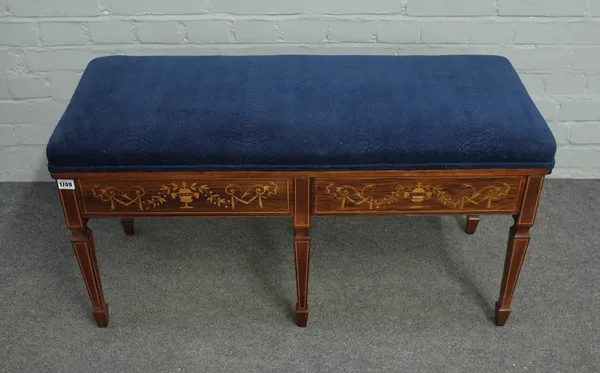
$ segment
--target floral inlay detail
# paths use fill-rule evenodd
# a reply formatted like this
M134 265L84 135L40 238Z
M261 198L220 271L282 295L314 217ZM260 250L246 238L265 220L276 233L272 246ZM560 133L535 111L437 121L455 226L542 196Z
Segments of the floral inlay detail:
M215 191L206 184L200 184L196 182L190 184L184 181L180 183L173 183L161 185L156 193L148 197L145 188L139 185L131 187L125 190L110 186L102 187L94 185L91 190L95 198L110 204L110 209L114 210L120 205L126 207L135 206L141 211L154 209L171 200L179 200L181 209L194 209L194 201L201 200L210 203L220 208L235 209L237 204L249 205L256 203L260 209L264 207L263 201L278 193L278 185L272 181L265 185L257 184L244 188L236 184L228 184L221 193Z
M365 204L370 209L375 209L401 201L410 201L414 206L418 208L420 204L430 199L434 199L446 206L459 209L464 209L465 205L472 204L478 205L484 203L487 208L492 208L492 203L501 200L507 196L511 188L510 184L504 183L497 185L491 185L478 189L470 184L463 184L458 192L458 196L452 196L446 191L442 187L418 182L417 184L408 186L399 184L388 194L380 197L373 195L372 190L377 184L368 184L359 189L349 185L342 185L336 186L333 182L325 187L328 195L340 201L340 208L343 209L350 205L360 206Z

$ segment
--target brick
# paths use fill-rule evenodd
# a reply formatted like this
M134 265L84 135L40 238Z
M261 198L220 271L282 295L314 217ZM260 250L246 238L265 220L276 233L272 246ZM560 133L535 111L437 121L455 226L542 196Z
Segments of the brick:
M8 147L0 148L0 168L3 172L0 175L0 181L50 181L51 179L46 167L47 162L45 152L45 146L36 145L30 146Z
M16 56L13 54L9 54L9 52L7 51L0 51L0 72L1 72L14 69L16 65Z
M327 37L328 24L326 21L304 20L287 20L278 22L279 33L279 37L285 42L317 43L323 43Z
M516 46L512 47L489 47L488 52L492 54L498 54L507 57L518 70L567 70L570 66L573 52L568 48L550 46L546 47L525 47Z
M36 0L6 0L10 9L10 13L15 16L92 16L101 14L97 4L97 0L79 0L75 1L63 0L44 1Z
M0 102L0 124L23 124L30 123L32 119L32 113L30 105L26 103L22 102Z
M516 25L515 32L515 44L554 44L558 42L560 38L560 32L561 30L559 26L556 22L521 22Z
M560 100L560 107L558 117L559 120L576 121L596 121L600 120L600 100L582 100L572 101Z
M376 40L376 35L378 32L378 23L372 21L348 20L334 21L330 24L329 35L329 40L333 42L350 43L354 42L363 43L374 41Z
M421 24L417 22L405 21L381 21L378 26L377 41L384 43L417 43L420 41L421 29Z
M14 134L14 127L16 126L10 125L0 125L0 147L3 146L13 146L18 144L17 139Z
M71 98L81 78L81 74L77 73L67 72L62 73L58 73L51 76L49 80L52 98L56 101L69 101Z
M498 14L502 16L584 16L586 5L586 0L573 0L567 1L551 0L498 0Z
M543 92L545 85L542 74L527 74L521 73L519 75L528 92L531 94L538 94Z
M560 38L561 42L569 44L590 45L596 45L600 44L600 23L596 22L593 23L589 22L570 22L563 24L560 28Z
M570 142L574 144L600 144L600 120L595 122L573 123L571 126L571 131Z
M576 147L561 147L557 153L556 158L556 167L572 167L580 169L598 169L598 161L600 158L600 148Z
M0 76L0 99L8 99L12 98L10 95L6 78L2 76Z
M46 79L42 78L20 77L12 78L7 79L9 91L12 97L16 99L40 98L51 97L49 85Z
M235 0L218 0L212 2L211 12L216 13L241 14L246 14L250 15L257 14L297 14L304 13L305 9L304 1L284 1L262 0L245 1Z
M557 123L548 123L549 126L558 144L567 144L570 134L570 129L568 123L559 122Z
M453 1L443 0L412 0L408 2L406 10L407 15L412 16L480 16L493 15L495 11L495 5L493 0L457 0Z
M197 0L189 1L176 1L154 0L118 0L106 1L106 6L113 14L167 14L171 15L186 14L191 14L206 13L206 2Z
M32 23L0 23L0 45L11 46L28 46L37 45L37 38Z
M592 47L590 48L575 48L575 50L572 61L572 65L571 65L574 70L600 70L600 47Z
M133 43L134 39L132 31L132 25L130 22L122 21L101 21L99 22L90 22L88 25L91 36L91 42L99 44L112 44Z
M267 21L241 20L243 21L235 21L235 40L239 43L263 43L276 42L278 38L278 34L275 31L275 23Z
M230 25L227 21L221 20L209 20L205 21L189 21L185 22L188 40L192 43L205 43L209 44L220 43L227 43L231 41L229 37Z
M398 14L402 11L403 3L401 0L371 0L367 1L363 0L326 1L320 0L306 0L304 1L298 1L298 3L307 3L307 13L343 14Z
M14 131L14 135L17 139L19 145L46 145L54 129L52 126L35 124L26 124L24 125L15 126Z
M69 70L82 71L92 59L101 55L105 55L105 53L95 53L85 50L49 50L45 51L29 51L25 52L23 62L32 71L51 71L55 70L62 71Z
M40 34L40 39L42 40L42 44L47 45L83 45L88 43L88 39L84 32L82 25L80 23L70 22L49 22L39 24Z
M600 94L600 75L595 75L593 76L589 76L589 81L587 87L587 92L589 93L596 94Z
M31 122L38 124L54 125L58 122L65 110L68 102L40 101L38 102L34 102L31 104L32 114Z
M143 43L158 43L163 44L180 43L183 41L181 35L179 34L178 23L174 21L167 21L163 22L141 22L136 25L137 33L139 41Z
M421 40L424 43L464 43L467 41L467 37L469 30L469 24L463 21L430 21L423 24Z
M555 119L557 115L558 109L558 103L555 101L549 98L541 96L531 96L536 106L546 121L551 121Z
M436 45L431 44L431 45L424 44L410 45L407 44L396 50L395 54L400 55L442 55L465 54L487 54L487 47L464 44Z
M587 82L587 78L583 74L577 73L557 73L555 74L549 74L545 75L546 87L546 93L555 94L563 95L584 93Z
M471 43L498 43L505 44L513 42L515 23L490 21L476 21L474 22L469 22L469 38Z

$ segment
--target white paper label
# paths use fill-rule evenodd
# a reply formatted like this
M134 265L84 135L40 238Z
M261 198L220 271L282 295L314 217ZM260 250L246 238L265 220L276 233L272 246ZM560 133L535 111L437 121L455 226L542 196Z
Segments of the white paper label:
M58 179L57 182L58 188L60 189L75 190L75 185L74 180L60 179Z

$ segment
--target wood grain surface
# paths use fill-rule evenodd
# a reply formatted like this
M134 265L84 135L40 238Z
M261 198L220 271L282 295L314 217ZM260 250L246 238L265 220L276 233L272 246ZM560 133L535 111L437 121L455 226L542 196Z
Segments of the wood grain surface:
M524 177L489 177L485 178L437 177L415 177L413 178L376 178L366 179L358 178L317 178L314 184L314 214L387 214L392 213L415 214L462 214L474 212L485 213L516 213Z
M288 178L243 179L225 178L220 179L200 178L189 178L185 179L171 178L170 179L142 180L94 180L82 179L77 182L82 199L84 216L103 215L217 215L221 214L238 215L250 214L267 215L290 215L289 189L290 183Z

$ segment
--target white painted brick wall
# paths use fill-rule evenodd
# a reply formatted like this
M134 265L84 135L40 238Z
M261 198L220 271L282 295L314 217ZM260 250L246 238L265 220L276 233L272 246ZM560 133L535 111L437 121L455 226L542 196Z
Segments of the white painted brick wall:
M275 22L270 20L241 20L235 23L235 41L242 43L277 43L280 32ZM311 30L306 32L313 32Z
M588 79L589 79L587 88L587 92L591 94L599 94L600 96L600 75L597 75L593 76L589 76Z
M8 89L8 83L6 77L1 77L0 75L0 100L10 100L11 96Z
M299 43L322 43L326 41L328 29L328 25L326 22L311 20L283 20L277 23L277 30L276 34L279 41L285 40L286 42Z
M559 95L572 95L585 93L588 78L582 73L560 72L562 73L550 73L545 75L545 79L546 85L545 89L547 93Z
M229 35L233 30L233 24L225 20L205 20L203 21L187 21L183 22L185 28L187 32L187 39L190 43L205 44L217 44L221 43L224 44L233 41L233 34Z
M9 94L15 99L42 98L51 96L49 84L46 78L37 78L18 76L20 77L9 78L7 79Z
M49 78L50 89L53 100L58 101L69 101L81 77L81 73L67 72L57 72L59 73L52 74Z
M52 46L61 45L68 45L66 46L78 45L77 46L86 44L88 42L88 38L85 34L84 23L68 22L45 22L40 24L39 25L39 32L42 45Z
M183 41L183 39L179 33L178 23L175 21L144 21L136 24L137 38L142 43L149 43L168 44L179 43Z
M0 23L0 45L7 46L33 46L37 45L37 37L32 23Z
M556 17L575 16L584 16L586 9L586 0L571 0L567 1L543 0L498 0L498 14L505 16L552 16Z
M6 0L6 8L10 15L18 17L61 16L93 16L101 14L98 4L96 0L82 0L72 1L68 0L56 1L32 0Z
M352 43L365 43L377 41L378 25L376 21L370 20L340 20L329 26L329 42ZM319 30L322 29L322 22L321 26L317 26ZM391 32L398 32L401 30L394 30ZM286 36L284 35L284 40L287 40ZM324 41L325 37L321 40Z
M62 114L86 65L92 58L112 54L152 55L249 54L394 54L399 55L477 53L503 55L511 60L560 144L554 175L561 177L600 177L600 0L332 0L273 1L269 0L76 0L0 0L0 180L47 180L44 147L55 124Z
M386 20L379 23L378 32L376 36L377 41L382 43L401 44L419 44L421 37L421 31L422 27L420 22L416 22L408 20Z
M434 21L428 21L423 24L421 40L422 43L441 44L463 44L467 42L467 37L469 29L469 25L467 22L459 20L436 20Z
M2 118L0 124L15 124L30 123L32 120L32 111L31 106L27 102L19 101L13 102L9 101L7 102L0 102L0 111Z
M0 73L5 73L9 70L15 70L16 68L16 63L17 59L14 51L9 49L0 49Z
M90 35L91 43L96 44L121 44L132 43L135 41L133 33L134 26L131 22L118 20L106 20L108 21L91 22L88 24L88 28Z
M556 23L557 22L548 21L544 22L521 22L516 24L514 35L515 35L514 42L516 44L558 44L560 37L560 30Z
M495 10L495 2L492 0L456 0L452 1L444 0L419 0L417 1L409 1L407 5L406 12L409 16L490 16L494 14Z

